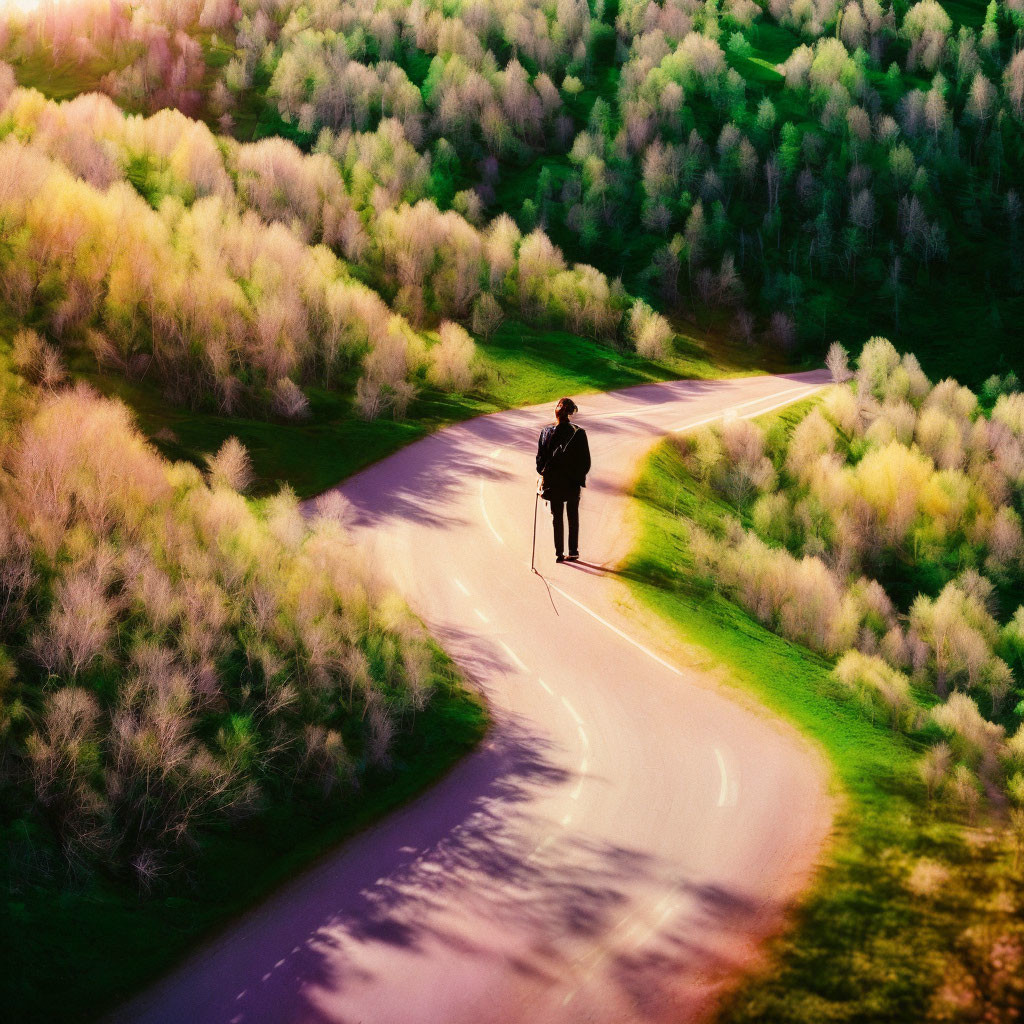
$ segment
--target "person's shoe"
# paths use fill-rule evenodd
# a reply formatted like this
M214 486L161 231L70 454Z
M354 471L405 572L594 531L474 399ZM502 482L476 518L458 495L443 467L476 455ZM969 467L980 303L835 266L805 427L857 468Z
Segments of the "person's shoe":
M557 554L555 559L556 563L561 563L565 561L565 557L561 554Z
M580 557L578 553L570 553L565 560L569 562L575 562L579 561L579 557Z

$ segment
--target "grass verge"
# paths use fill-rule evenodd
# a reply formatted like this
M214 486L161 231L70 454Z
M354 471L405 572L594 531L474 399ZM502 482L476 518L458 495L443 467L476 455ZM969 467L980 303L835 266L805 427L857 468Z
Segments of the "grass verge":
M172 405L155 386L97 372L91 359L83 355L72 369L104 394L119 397L135 411L141 426L168 458L203 464L205 454L215 451L228 436L237 436L249 451L257 479L253 494L267 494L286 482L303 498L319 494L366 466L437 429L485 413L556 399L565 393L577 395L678 378L707 378L762 373L759 351L719 338L677 334L672 354L664 361L654 362L627 351L564 332L539 329L506 322L488 342L479 342L482 380L470 393L451 395L426 386L400 421L387 416L369 422L356 415L352 399L357 371L351 371L351 380L337 380L332 390L308 386L312 416L301 423L223 415Z
M438 650L435 694L417 719L415 731L407 731L396 744L392 769L367 775L359 788L316 808L279 802L254 819L206 835L196 861L197 873L186 884L150 897L137 895L112 878L77 879L49 877L10 893L4 904L8 918L0 929L0 958L4 966L0 997L9 1024L89 1020L151 981L188 953L203 936L222 926L341 842L406 802L439 779L482 738L488 721L483 703L462 686L453 664ZM0 843L6 851L25 849L21 837L5 834Z
M794 915L791 928L773 944L770 968L744 982L722 1010L726 1022L851 1022L1012 1020L1024 997L1024 932L1019 917L1024 898L1018 853L996 827L958 824L939 803L929 804L914 765L918 752L910 741L891 730L838 689L826 660L771 633L695 575L687 546L687 523L704 524L733 511L688 474L673 440L658 445L643 467L634 491L640 527L638 543L625 569L637 595L671 624L681 641L726 670L729 681L802 730L825 750L845 800L827 862ZM789 411L773 419L784 424L795 415Z

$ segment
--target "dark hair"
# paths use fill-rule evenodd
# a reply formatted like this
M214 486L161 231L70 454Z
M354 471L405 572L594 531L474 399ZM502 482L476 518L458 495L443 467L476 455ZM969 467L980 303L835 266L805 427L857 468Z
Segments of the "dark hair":
M555 409L556 420L560 422L567 420L569 416L577 412L578 408L573 400L568 397L563 397L557 403Z

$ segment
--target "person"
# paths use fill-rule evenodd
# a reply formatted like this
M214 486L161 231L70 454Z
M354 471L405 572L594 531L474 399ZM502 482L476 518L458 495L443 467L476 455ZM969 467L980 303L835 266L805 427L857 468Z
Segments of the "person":
M540 432L536 461L537 472L541 475L541 497L551 505L556 562L579 561L579 507L581 488L586 487L586 477L591 467L591 459L586 431L569 421L578 410L571 398L562 397L555 406L555 423L545 426ZM564 551L564 527L563 514L568 520L568 556Z

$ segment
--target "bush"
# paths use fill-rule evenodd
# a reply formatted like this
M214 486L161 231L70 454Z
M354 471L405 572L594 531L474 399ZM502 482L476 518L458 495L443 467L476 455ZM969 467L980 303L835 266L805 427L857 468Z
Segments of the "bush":
M49 834L65 856L84 870L94 866L129 874L145 888L178 874L195 855L205 828L259 812L270 798L315 801L340 786L354 785L368 764L387 765L391 745L430 697L434 657L421 625L371 579L346 537L339 512L329 502L307 523L288 489L265 502L259 513L237 493L250 477L248 455L233 437L209 461L209 485L194 466L164 462L143 440L124 407L80 388L43 397L15 440L0 449L0 542L5 546L0 585L0 650L2 654L3 708L25 708L8 722L0 788L10 814Z
M207 458L210 483L213 488L224 487L243 493L252 482L252 472L251 461L245 448L236 437L226 439L216 454Z
M632 307L629 318L629 336L634 348L639 355L652 359L662 359L668 354L674 333L666 319L641 300L637 300Z
M838 342L833 342L827 353L825 362L835 384L843 384L853 377L848 364L848 354L845 348Z
M504 314L497 300L489 293L485 292L478 297L473 308L472 331L488 341L504 320Z
M295 382L286 377L282 377L274 384L273 393L272 408L276 414L290 420L299 420L308 418L310 412L309 407L309 400Z
M839 660L834 670L836 677L868 707L873 715L876 709L881 709L888 718L892 728L905 728L912 725L915 717L916 705L911 692L909 679L902 673L891 667L879 656L864 654L856 650L849 650Z
M460 325L445 321L439 328L439 342L428 351L428 380L436 386L448 391L466 391L473 382L473 364L476 352L472 338Z
M999 395L988 419L972 392L950 379L932 387L912 355L900 355L886 339L874 338L863 347L853 383L833 385L804 415L773 430L769 444L760 426L736 419L691 433L680 444L689 471L730 504L737 515L717 533L693 529L690 544L695 570L779 633L837 660L835 676L873 712L883 712L894 728L914 729L925 719L911 685L935 692L941 700L929 717L946 733L958 759L976 767L983 789L1010 783L999 774L999 763L1016 763L1002 723L1024 666L1024 608L1004 626L996 619L997 591L1012 593L1024 583L1024 542L1015 498L1024 475L1024 404L1016 393ZM961 772L949 783L964 811L973 814L976 784ZM921 764L931 793L949 772L940 750Z

